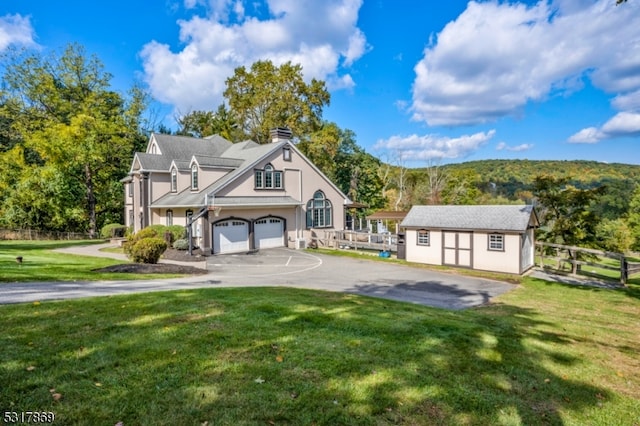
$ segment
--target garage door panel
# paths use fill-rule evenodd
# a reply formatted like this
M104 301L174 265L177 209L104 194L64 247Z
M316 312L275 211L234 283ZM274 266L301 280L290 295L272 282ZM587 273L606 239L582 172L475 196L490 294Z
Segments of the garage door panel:
M277 218L264 218L256 221L254 225L255 244L256 248L267 248L280 247L284 246L284 220Z
M214 224L213 238L214 242L214 253L228 253L245 251L249 251L249 240L248 223L243 221L235 220L228 220Z

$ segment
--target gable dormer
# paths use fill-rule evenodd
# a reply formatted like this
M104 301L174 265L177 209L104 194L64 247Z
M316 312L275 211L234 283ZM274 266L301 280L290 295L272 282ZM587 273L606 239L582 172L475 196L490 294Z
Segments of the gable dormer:
M152 134L149 141L147 148L146 153L160 155L162 155L162 152L157 141L155 137L155 134Z

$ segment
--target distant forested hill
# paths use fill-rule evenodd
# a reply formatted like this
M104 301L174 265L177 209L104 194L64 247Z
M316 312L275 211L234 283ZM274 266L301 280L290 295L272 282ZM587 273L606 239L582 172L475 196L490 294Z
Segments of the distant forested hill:
M535 160L481 160L455 164L446 165L442 168L453 174L464 172L475 175L476 184L483 193L493 193L510 199L525 198L535 177L541 175L550 175L557 178L561 177L568 178L573 186L584 189L605 185L609 188L610 197L629 198L636 185L640 184L640 165L573 160L569 161Z
M450 171L459 170L471 170L479 176L481 182L492 182L496 183L515 182L525 185L530 184L536 176L544 174L556 177L566 177L578 184L591 186L595 183L612 180L624 180L629 179L640 183L640 165L573 160L569 161L534 160L481 160L443 166Z

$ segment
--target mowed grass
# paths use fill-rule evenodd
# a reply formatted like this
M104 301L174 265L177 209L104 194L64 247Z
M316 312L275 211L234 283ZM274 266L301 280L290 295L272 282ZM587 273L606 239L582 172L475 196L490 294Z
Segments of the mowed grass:
M58 281L89 281L143 279L155 279L165 277L175 277L176 275L108 273L95 272L95 270L109 266L123 263L123 261L89 256L80 256L52 251L55 249L75 245L81 245L94 244L102 241L0 241L0 282L35 282ZM24 261L20 264L16 261L17 256L22 256Z
M450 311L354 295L280 288L206 289L0 306L0 406L3 411L54 411L58 425L203 425L373 425L396 424L419 425L640 425L640 283L636 280L625 290L608 290L562 285L526 278L519 287L484 307L463 311Z

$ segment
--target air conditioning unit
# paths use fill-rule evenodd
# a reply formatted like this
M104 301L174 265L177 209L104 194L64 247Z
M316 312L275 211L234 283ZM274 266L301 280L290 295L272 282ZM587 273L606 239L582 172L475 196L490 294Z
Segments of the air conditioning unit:
M305 239L301 238L297 238L295 241L295 248L298 249L306 249L307 243Z

